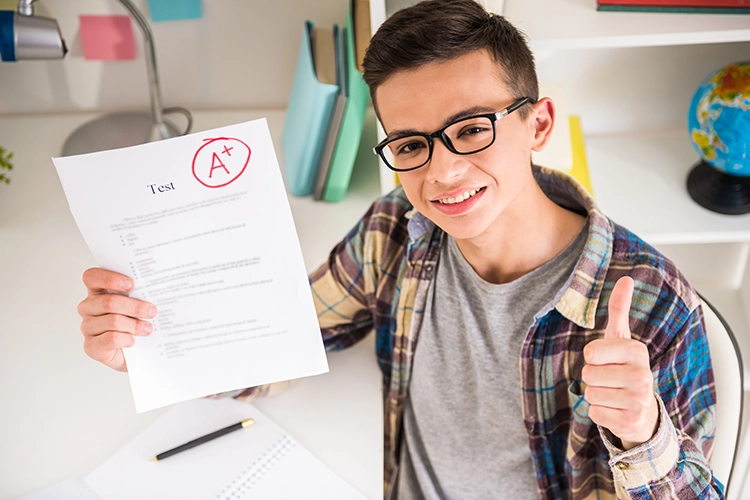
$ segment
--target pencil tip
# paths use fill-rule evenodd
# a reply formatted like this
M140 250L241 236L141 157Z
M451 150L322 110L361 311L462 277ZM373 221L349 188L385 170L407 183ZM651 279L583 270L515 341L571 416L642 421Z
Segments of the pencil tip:
M155 456L151 458L151 461L158 461L158 458Z

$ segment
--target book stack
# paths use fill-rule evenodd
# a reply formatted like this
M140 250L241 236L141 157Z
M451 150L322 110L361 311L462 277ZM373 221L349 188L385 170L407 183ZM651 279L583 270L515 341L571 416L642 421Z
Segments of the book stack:
M316 200L339 201L345 197L358 149L369 99L369 91L362 77L361 64L370 35L369 0L352 0L344 28L335 25L331 28L316 27L313 22L307 21L304 26L292 90L288 106L282 141L286 181L291 193L297 196L313 195Z
M750 14L750 0L597 0L597 10L604 11L647 12L678 13L730 14Z

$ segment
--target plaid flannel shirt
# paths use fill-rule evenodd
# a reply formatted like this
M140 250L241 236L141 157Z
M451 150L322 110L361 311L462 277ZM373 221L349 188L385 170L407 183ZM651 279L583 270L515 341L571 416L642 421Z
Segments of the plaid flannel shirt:
M534 176L546 195L559 205L589 216L589 231L585 248L570 278L548 309L538 314L523 343L520 360L523 417L535 470L539 497L551 499L634 498L723 498L723 486L713 477L708 461L713 445L715 401L714 382L699 297L672 263L655 249L602 214L586 191L566 174L534 166ZM430 283L434 277L444 233L411 206L400 187L375 202L352 231L333 249L327 261L309 277L326 349L335 351L353 345L374 329L376 337L376 353L384 379L384 485L387 492L396 470L404 404L407 397L413 359ZM608 300L616 280L628 274L636 281L629 321L633 337L648 345L656 395L662 410L657 432L651 440L626 452L617 447L618 440L590 420L581 379L584 345L603 335L607 320ZM249 400L268 391L268 387L250 389L233 396Z

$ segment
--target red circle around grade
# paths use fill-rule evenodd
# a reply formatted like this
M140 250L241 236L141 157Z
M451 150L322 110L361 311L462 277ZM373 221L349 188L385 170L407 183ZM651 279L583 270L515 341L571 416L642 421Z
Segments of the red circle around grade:
M251 155L251 148L241 140L235 138L225 137L217 137L219 138L205 139L206 142L196 151L192 161L192 172L197 181L209 188L216 188L223 187L230 184L242 175L248 166ZM241 170L228 181L218 185L212 185L208 184L201 179L196 172L196 161L201 151L207 146L217 141L235 141L243 145L247 150L247 157Z

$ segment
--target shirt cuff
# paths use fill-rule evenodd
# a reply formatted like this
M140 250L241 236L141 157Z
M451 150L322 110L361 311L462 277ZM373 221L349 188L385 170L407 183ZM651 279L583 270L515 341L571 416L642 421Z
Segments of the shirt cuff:
M664 404L660 397L655 394L659 407L659 423L656 433L650 440L627 451L620 448L620 440L613 435L608 429L598 426L601 437L610 454L609 465L612 471L616 486L623 493L627 490L641 486L666 476L675 465L679 454L679 443L674 426L666 411Z

